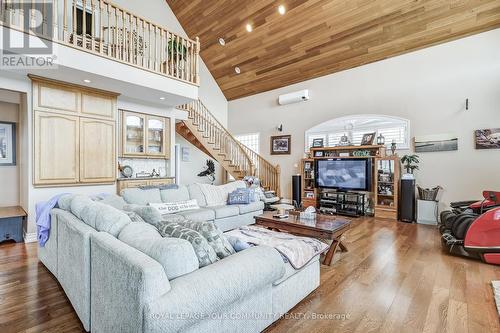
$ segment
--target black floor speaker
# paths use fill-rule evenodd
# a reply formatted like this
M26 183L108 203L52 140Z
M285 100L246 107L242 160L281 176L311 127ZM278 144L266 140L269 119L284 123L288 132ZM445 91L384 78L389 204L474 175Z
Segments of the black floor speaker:
M400 201L400 205L399 220L405 222L411 223L415 221L415 179L402 179L401 182Z
M300 207L301 201L301 175L293 175L292 178L292 198Z

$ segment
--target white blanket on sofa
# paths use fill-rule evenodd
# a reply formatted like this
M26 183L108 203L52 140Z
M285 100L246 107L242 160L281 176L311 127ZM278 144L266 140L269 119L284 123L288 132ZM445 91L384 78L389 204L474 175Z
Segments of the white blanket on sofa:
M314 257L326 251L329 247L328 245L316 239L312 238L296 236L288 233L278 232L255 226L245 226L223 233L227 236L233 236L245 242L256 245L264 245L273 247L290 262L294 269L300 269L310 262Z

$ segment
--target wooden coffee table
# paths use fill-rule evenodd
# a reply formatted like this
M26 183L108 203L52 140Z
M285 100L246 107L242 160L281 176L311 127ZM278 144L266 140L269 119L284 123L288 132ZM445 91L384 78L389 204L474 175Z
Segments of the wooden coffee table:
M273 217L278 212L264 212L264 214L255 217L255 224L274 230L288 232L300 236L312 237L314 238L331 240L332 242L329 249L324 258L323 264L330 265L338 245L342 251L347 252L347 248L341 241L342 236L350 227L351 221L342 217L319 214L318 213L315 220L306 220L302 219L297 215L291 215L287 218L281 219Z

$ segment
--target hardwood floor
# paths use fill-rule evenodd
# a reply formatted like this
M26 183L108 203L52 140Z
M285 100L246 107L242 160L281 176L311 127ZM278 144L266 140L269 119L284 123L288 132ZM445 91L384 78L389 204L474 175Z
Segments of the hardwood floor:
M500 323L494 303L490 281L495 279L500 280L500 268L463 258L449 256L441 252L438 232L434 227L391 222L367 218L354 220L353 227L348 233L346 243L350 252L336 254L332 267L321 266L321 286L289 312L289 318L279 320L267 329L267 333L288 332L500 332ZM59 284L44 266L38 262L36 244L0 244L0 332L83 332L83 328ZM321 315L329 315L331 319L311 319Z

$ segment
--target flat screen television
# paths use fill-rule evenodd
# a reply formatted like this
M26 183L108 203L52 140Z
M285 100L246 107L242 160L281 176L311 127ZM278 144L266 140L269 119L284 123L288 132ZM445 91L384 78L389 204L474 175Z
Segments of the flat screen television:
M315 166L316 182L316 187L323 188L328 188L346 191L348 190L369 191L371 190L371 178L372 162L370 158L362 159L357 159L337 158L335 159L328 159L316 160Z

